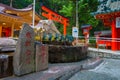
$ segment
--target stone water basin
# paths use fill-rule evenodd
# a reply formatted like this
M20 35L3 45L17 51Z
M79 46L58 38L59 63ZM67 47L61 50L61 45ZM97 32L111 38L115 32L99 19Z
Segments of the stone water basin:
M49 52L48 50L49 54L49 62L52 63L59 63L64 62L62 63L67 62L72 62L79 61L86 58L87 56L88 50L88 46L84 45L80 46L72 46L58 45L49 45Z

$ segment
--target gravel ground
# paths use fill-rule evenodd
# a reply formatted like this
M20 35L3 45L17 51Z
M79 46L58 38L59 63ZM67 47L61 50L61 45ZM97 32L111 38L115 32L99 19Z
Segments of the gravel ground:
M85 70L77 73L72 77L68 80L120 80L120 60L112 59L104 59L104 62L94 69L90 70Z

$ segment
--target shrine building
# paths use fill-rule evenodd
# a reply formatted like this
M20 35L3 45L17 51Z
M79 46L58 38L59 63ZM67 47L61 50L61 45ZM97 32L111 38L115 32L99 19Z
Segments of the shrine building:
M4 4L0 3L0 37L18 37L19 33L19 31L22 27L23 22L24 23L29 23L27 24L32 25L32 18L33 10L32 5L30 5L27 7L22 9L18 9L8 6ZM37 24L40 20L41 19L39 15L36 13L35 14L35 24Z
M88 24L84 25L81 26L81 27L83 34L84 35L86 44L89 44L89 33L92 28L92 26Z
M110 41L111 35L111 30L107 30L103 31L95 31L94 34L96 38L96 47L99 48L99 46L104 46L106 49L111 49L111 39ZM101 44L102 44L103 45L101 45Z
M106 40L105 42L105 40L101 43L104 44L108 44L108 42L111 48L111 50L116 51L116 50L120 50L120 38L119 40L120 36L120 0L98 0L100 3L99 7L98 5L98 10L97 11L92 13L96 19L102 20L102 22L103 22L105 26L110 27L111 27L111 39L110 40Z

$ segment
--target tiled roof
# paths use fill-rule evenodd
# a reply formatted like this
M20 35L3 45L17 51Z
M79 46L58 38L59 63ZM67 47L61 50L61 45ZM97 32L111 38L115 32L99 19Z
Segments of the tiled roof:
M13 15L8 14L6 13L0 12L0 15L3 15L8 16L12 18L17 18L15 19L21 18L21 17Z
M100 3L99 7L98 5L98 10L96 12L90 13L93 15L99 14L103 14L113 12L119 12L120 10L120 0L98 0Z
M33 6L32 5L29 5L28 7L22 9L17 9L9 6L10 6L0 3L0 17L4 17L5 18L5 17L14 18L14 19L19 19L19 22L20 20L24 20L26 22L28 21L29 22L29 21L31 22L30 20L27 19L32 19L32 16L31 15L33 13L31 12L31 14L30 13L28 13L29 15L26 15L27 14L27 12L29 12L32 11L32 8ZM39 22L40 19L42 18L37 13L35 13L35 19L36 19L36 23ZM23 15L19 15L19 14L23 14ZM25 17L28 16L29 18ZM26 14L23 13L26 13ZM4 17L4 16L6 16Z
M84 24L86 25L82 25L81 28L83 29L84 28L88 28L92 26L88 24Z
M4 4L0 3L0 9L4 8L3 12L4 10L8 10L21 11L31 11L32 9L32 5L30 5L27 7L22 9L18 9L8 6Z
M109 30L105 30L107 31L96 31L95 30L94 35L100 34L100 36L104 36L111 35L111 31Z

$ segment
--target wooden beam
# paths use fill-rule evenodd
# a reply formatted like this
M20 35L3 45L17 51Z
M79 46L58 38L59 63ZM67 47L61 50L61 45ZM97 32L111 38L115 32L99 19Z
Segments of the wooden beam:
M103 14L98 14L94 17L96 17L96 19L108 19L118 17L120 16L120 12L112 12Z
M2 26L0 26L0 37L2 37Z
M14 35L14 24L13 22L11 29L11 37L15 36Z
M104 19L102 20L105 26L111 26L112 21L111 18L109 19Z
M17 18L15 18L8 16L0 14L0 19L3 21L9 21L13 22L17 21Z

